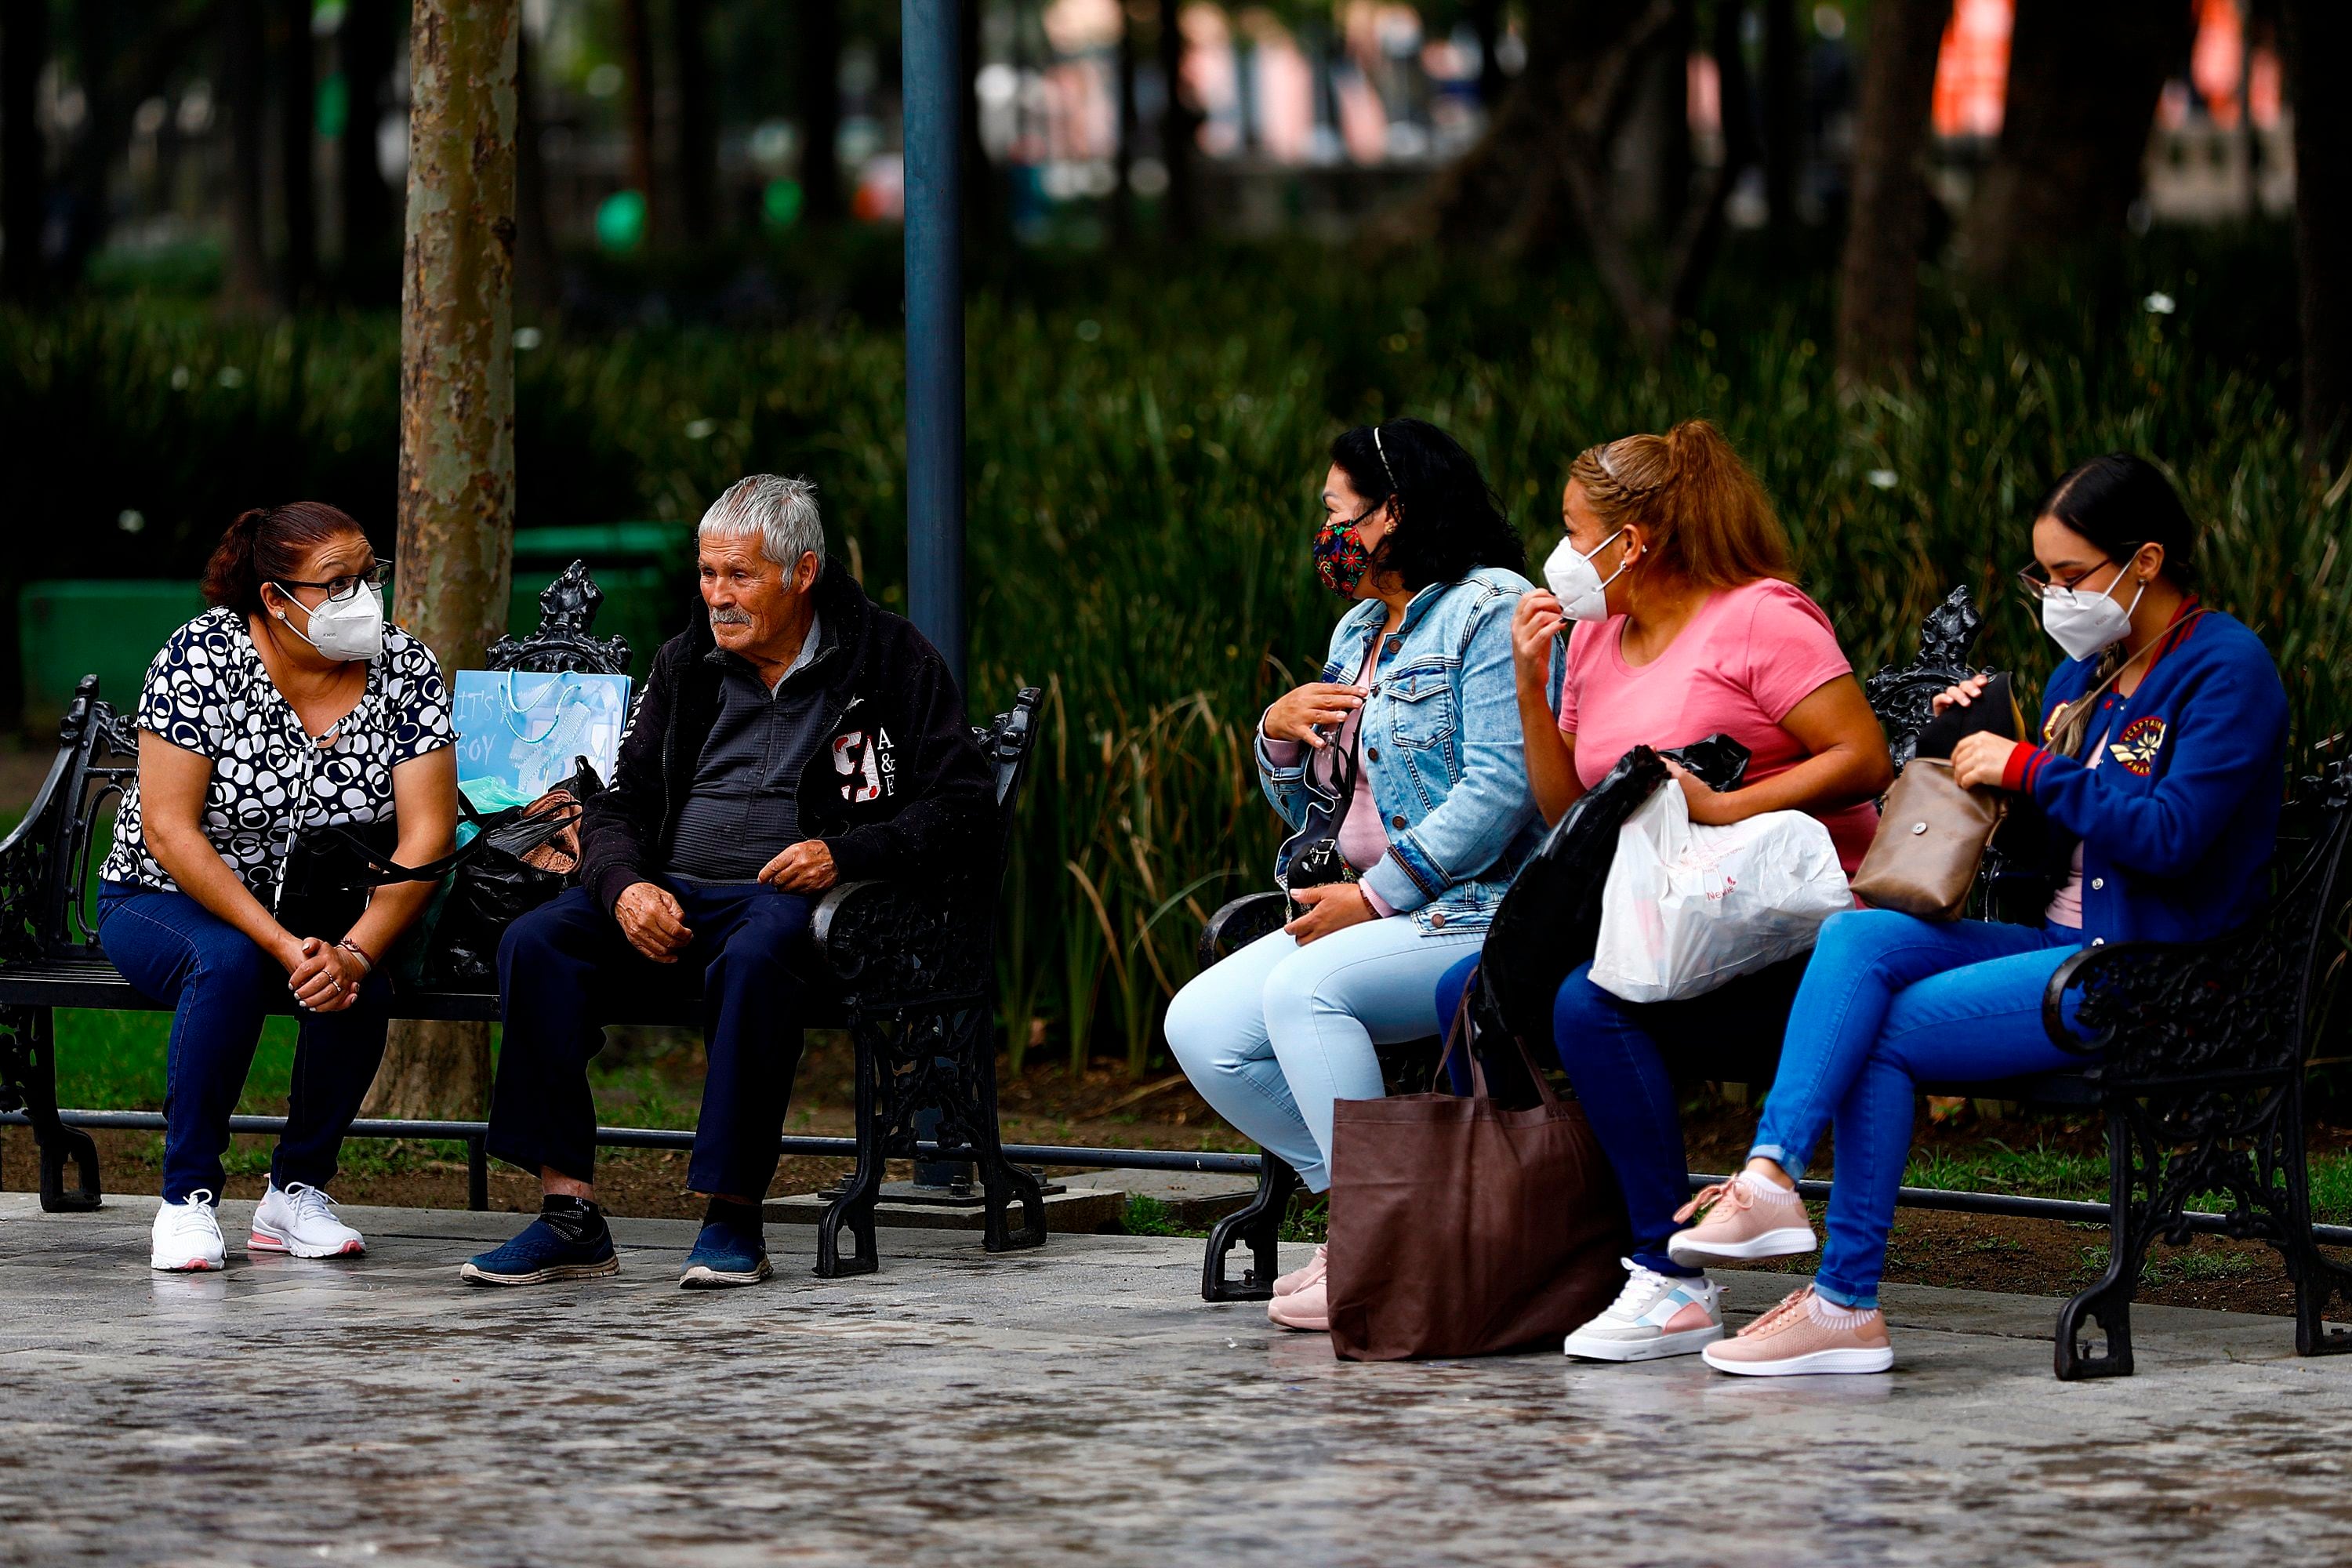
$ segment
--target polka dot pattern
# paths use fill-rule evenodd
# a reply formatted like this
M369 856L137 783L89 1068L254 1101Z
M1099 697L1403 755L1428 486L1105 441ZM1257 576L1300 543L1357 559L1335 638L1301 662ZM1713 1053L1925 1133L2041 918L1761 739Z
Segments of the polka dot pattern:
M421 642L396 627L387 626L383 649L369 665L365 694L324 745L313 741L268 674L241 615L214 608L173 633L150 667L134 721L137 728L214 762L201 823L207 839L252 891L268 903L291 839L304 828L376 822L393 816L393 768L454 742L449 700L436 659ZM173 879L147 851L141 827L141 801L135 781L126 791L117 817L114 842L100 873L107 879L177 891Z

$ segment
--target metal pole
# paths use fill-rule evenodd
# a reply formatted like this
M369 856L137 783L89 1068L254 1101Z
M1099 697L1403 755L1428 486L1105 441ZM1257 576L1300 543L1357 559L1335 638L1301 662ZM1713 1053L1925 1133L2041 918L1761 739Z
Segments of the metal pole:
M911 619L940 650L961 689L965 684L967 643L963 587L964 343L961 249L962 205L961 109L965 82L958 0L902 0L903 63L908 581Z
M942 655L960 691L967 690L963 569L964 352L961 276L961 100L965 84L959 0L902 0L908 576L910 617ZM918 1161L913 1173L917 1185L946 1189L968 1174L955 1165ZM936 1109L918 1111L912 1128L920 1140L935 1139L940 1117Z

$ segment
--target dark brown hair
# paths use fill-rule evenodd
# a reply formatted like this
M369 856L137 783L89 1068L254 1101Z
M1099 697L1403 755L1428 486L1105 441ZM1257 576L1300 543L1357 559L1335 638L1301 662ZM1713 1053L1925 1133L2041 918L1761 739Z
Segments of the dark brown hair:
M209 604L254 616L262 613L261 584L299 575L309 553L344 532L365 533L357 521L341 510L323 502L296 501L275 507L250 510L240 515L226 532L206 563L202 586Z
M1698 587L1728 589L1762 578L1794 581L1790 542L1762 488L1720 432L1704 419L1679 423L1664 435L1636 434L1586 449L1570 465L1570 481L1582 485L1589 504L1606 530L1634 524L1643 529L1647 549Z

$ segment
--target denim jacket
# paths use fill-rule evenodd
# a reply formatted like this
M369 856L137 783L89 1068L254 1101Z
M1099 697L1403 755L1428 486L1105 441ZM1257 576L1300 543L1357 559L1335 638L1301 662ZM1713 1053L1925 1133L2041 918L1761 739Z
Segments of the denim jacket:
M1508 626L1528 582L1515 572L1486 566L1454 583L1432 584L1416 595L1379 653L1360 722L1364 768L1391 847L1362 880L1398 914L1409 914L1423 931L1483 929L1517 870L1541 839L1541 825L1526 775ZM1262 787L1292 832L1276 855L1278 882L1302 844L1327 834L1334 800L1307 778L1304 765L1276 766L1260 731L1256 757ZM1356 605L1336 627L1320 680L1353 681L1385 617L1386 605L1374 599Z

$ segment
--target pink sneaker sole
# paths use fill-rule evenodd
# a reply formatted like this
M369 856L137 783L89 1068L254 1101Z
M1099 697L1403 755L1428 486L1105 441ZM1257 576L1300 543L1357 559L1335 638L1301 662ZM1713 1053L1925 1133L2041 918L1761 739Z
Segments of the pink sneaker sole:
M205 1272L222 1271L224 1265L199 1259L170 1268L157 1268L150 1265L153 1272Z
M292 1247L283 1239L255 1231L248 1235L247 1250L289 1255L295 1255ZM302 1255L314 1258L363 1255L365 1248L364 1241L352 1241L331 1252Z

